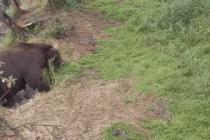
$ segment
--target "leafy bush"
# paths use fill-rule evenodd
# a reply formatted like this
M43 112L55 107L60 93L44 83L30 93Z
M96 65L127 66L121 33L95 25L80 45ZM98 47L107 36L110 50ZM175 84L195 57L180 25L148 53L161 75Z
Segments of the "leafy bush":
M2 104L4 98L7 94L11 87L14 86L17 79L15 78L11 75L7 77L2 76L2 75L4 72L5 71L0 71L0 79L3 85L4 84L5 84L9 90L5 93L3 93L0 97L0 104ZM0 62L0 68L3 64L4 65L6 64L4 62ZM1 130L1 126L0 128Z

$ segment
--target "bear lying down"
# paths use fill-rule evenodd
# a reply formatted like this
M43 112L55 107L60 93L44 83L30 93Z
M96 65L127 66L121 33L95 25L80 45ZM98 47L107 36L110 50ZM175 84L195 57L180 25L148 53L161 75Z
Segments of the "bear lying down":
M18 91L25 89L27 83L32 89L36 89L39 91L49 91L50 87L49 83L45 82L43 77L42 74L43 69L48 68L49 68L48 61L49 59L53 59L53 64L55 68L59 68L62 65L63 61L58 50L57 50L50 45L45 44L25 43L18 43L12 47L0 52L0 60L1 64L0 71L4 71L3 72L0 76L1 76L0 85L0 99L3 106L7 106L9 107L12 102L14 102L15 97ZM15 81L11 87L9 89L7 82L1 77L6 77L6 78L10 77L11 76L16 79L15 80Z

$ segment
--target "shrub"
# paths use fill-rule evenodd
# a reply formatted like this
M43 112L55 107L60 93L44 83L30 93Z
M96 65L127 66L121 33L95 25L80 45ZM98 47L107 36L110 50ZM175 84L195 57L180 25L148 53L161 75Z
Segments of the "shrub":
M173 30L174 31L179 30L183 28L188 28L189 26L193 21L194 20L198 18L204 18L210 15L210 5L208 1L204 0L174 0L172 3L164 5L164 7L158 20L158 26L162 29L168 28L172 28Z

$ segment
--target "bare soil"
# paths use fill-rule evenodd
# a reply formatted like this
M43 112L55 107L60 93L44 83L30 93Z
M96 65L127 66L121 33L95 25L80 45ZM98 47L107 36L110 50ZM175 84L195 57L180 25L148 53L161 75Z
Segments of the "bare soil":
M37 20L42 22L42 24L46 27L47 27L49 22L53 20L57 17L62 19L65 23L72 27L72 28L67 35L59 39L48 39L38 36L40 35L35 35L34 37L29 40L29 42L40 42L49 43L58 48L66 59L69 60L77 60L83 56L91 53L95 52L99 45L97 44L97 40L110 38L110 36L105 33L104 30L105 29L109 27L117 27L121 24L118 22L105 18L101 13L93 11L87 10L73 10L69 12L65 11L59 12L48 12L50 11L44 12L45 13L39 11L39 14L35 13L29 13L23 16L18 22L19 25L23 25ZM38 19L31 18L27 18L30 17L35 17Z

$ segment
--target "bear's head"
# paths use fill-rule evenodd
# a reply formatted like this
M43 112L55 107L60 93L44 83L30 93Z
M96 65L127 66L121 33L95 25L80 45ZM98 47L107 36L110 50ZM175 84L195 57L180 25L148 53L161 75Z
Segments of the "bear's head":
M19 48L26 50L28 49L31 50L36 50L40 51L43 55L45 60L45 66L48 67L49 67L48 61L51 60L52 60L52 66L53 64L54 68L58 68L64 64L65 64L65 63L60 54L59 51L52 46L48 44L38 43L31 43L19 42L21 43L17 43L14 47Z
M62 59L60 54L58 50L52 47L47 51L46 57L47 55L47 60L51 60L52 62L52 64L55 68L56 69L63 65L64 64L65 64L64 60Z

